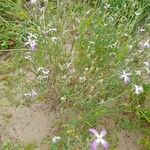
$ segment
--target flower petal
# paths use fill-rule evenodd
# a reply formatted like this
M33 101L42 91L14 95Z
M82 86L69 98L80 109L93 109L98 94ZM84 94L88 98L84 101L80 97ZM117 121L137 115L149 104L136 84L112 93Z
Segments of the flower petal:
M124 83L127 84L130 82L130 78L127 76L125 76L124 79Z
M90 131L88 132L92 132L91 133L95 135L93 136L99 137L99 133L95 130L97 129L92 128L88 130Z
M91 150L97 150L98 143L95 141L93 141L91 145Z
M31 42L30 45L32 51L34 51L36 48L36 43L35 42Z
M101 139L101 143L105 150L108 150L109 146L109 144L103 139Z
M101 138L105 136L106 136L106 131L107 130L103 129L100 134L100 136Z

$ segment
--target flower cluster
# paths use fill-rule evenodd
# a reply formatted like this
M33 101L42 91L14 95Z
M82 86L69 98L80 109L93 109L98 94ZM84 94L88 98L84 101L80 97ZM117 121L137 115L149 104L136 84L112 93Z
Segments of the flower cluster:
M28 46L29 45L32 51L35 51L37 47L37 36L31 33L29 33L29 36L27 38L27 43L26 41L25 46Z
M32 91L24 94L25 97L29 97L33 98L37 96L37 92L34 90L30 90Z
M147 74L150 74L150 63L148 62L144 62L144 66L145 64L144 68L147 72Z
M141 49L149 49L150 47L150 40L147 40L147 41L143 43L141 41L139 44Z
M130 77L132 74L130 73L128 73L123 70L122 74L121 74L120 78L123 79L124 83L126 84L130 83L131 80ZM140 93L144 92L143 88L144 87L140 86L133 84L135 90L135 94L139 95ZM141 71L139 70L137 70L136 73L137 75L141 75Z
M24 57L26 60L32 61L32 53L30 52L25 52Z
M144 78L145 78L145 74L144 73L148 74L149 76L150 72L150 63L147 61L146 60L143 64L143 66L139 69L134 71L134 74L138 77L139 77L144 74ZM136 54L135 52L133 56L138 56L139 54L143 54L145 50L150 48L150 40L148 39L144 42L139 42L139 46L138 44L139 50L138 49ZM127 72L124 70L123 70L120 76L120 80L121 78L125 84L127 84L131 82L131 77L132 73ZM144 92L144 90L142 86L140 85L132 84L134 88L135 92L135 94L139 95L140 93ZM126 62L127 64L135 59L131 58L129 58L131 59L126 59ZM139 33L140 32L144 32L146 30L142 28L138 28ZM130 46L132 47L131 44Z
M60 136L56 136L52 138L52 142L54 143L58 143L61 139L61 137Z
M76 70L75 69L72 61L65 63L62 68L64 70L68 72L60 78L62 79L65 80L68 82L70 82L70 80L73 76L73 74L74 74Z
M50 71L47 69L43 67L39 67L37 70L38 75L39 73L38 78L41 79L47 79Z

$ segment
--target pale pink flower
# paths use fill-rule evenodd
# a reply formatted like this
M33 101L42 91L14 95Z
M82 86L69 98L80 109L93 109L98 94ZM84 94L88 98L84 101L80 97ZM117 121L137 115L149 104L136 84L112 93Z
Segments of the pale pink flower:
M150 42L149 44L150 40L148 40L142 45L141 46L142 49L150 48Z
M31 33L28 34L30 35L26 38L28 39L26 43L25 42L25 46L29 45L32 51L35 51L37 47L37 39L36 35L35 35Z
M97 150L98 145L101 144L103 146L104 150L108 150L109 148L109 144L102 138L106 136L106 131L107 130L103 129L100 134L98 133L96 129L92 128L88 130L90 131L88 132L90 132L97 138L92 142L91 146L91 150Z
M121 74L120 78L123 79L124 83L127 84L131 81L130 80L131 73L127 73L123 70L122 74Z

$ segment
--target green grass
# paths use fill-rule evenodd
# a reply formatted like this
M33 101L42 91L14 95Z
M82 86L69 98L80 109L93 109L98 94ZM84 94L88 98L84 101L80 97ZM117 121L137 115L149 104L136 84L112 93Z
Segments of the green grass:
M149 60L150 56L149 49L145 49L141 55L137 50L139 41L149 33L150 15L150 2L145 0L142 1L138 0L133 1L129 0L103 0L101 1L97 0L93 1L84 1L72 2L62 1L58 4L54 1L45 2L45 12L39 12L40 4L33 6L23 3L9 1L6 6L5 2L0 2L3 6L1 23L3 27L0 31L2 35L0 38L0 47L3 51L8 49L13 55L10 61L6 61L0 67L0 71L4 73L20 67L26 67L35 72L40 65L51 70L52 76L45 82L36 81L31 86L37 87L38 91L41 95L38 100L40 101L47 97L47 91L51 88L55 89L55 93L56 101L60 101L59 106L62 110L61 120L58 134L62 137L62 141L56 145L51 145L51 149L74 150L83 149L87 150L92 140L88 131L89 128L99 128L102 118L109 117L118 121L119 126L118 130L130 130L131 132L135 129L141 132L145 131L140 144L146 149L150 146L149 139L149 132L148 125L150 122L150 108L146 103L150 95L150 84L148 75L144 71L141 77L135 76L135 71L140 69L144 70L144 62ZM23 43L29 31L38 35L38 49L32 54L33 62L31 63L24 59ZM126 85L120 79L120 72L128 68L132 74L132 79L130 84ZM144 92L139 95L135 94L131 83L144 86ZM57 32L46 34L42 31L50 28L56 28ZM113 137L108 133L110 146L114 144ZM144 34L139 32L138 27L147 29ZM57 37L57 42L53 43L50 37ZM79 77L86 77L85 81L80 81ZM71 62L69 69L64 66ZM106 8L106 2L110 4L110 7ZM72 51L68 50L68 46L72 47ZM132 50L128 50L130 45L132 45ZM11 41L16 44L10 46ZM70 73L73 69L76 71L72 74ZM140 13L140 15L136 15L135 12ZM66 75L66 79L61 78ZM8 12L5 11L7 6ZM12 51L13 48L17 50ZM135 121L132 122L133 117ZM61 99L63 96L65 99ZM124 114L127 114L124 118Z

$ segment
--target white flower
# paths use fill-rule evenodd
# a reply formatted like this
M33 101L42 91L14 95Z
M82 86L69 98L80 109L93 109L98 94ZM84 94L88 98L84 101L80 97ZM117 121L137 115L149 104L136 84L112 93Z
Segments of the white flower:
M48 75L40 75L36 78L39 80L47 79L48 77Z
M150 69L149 66L150 68L150 63L148 62L144 62L145 65L144 68L147 72L148 75L150 73Z
M72 63L73 62L70 62L65 64L66 69L69 69L71 67Z
M46 69L42 71L44 73L42 74L48 75L49 74L49 70Z
M122 76L121 74L120 78L123 79L124 83L127 84L131 81L130 80L131 73L126 73L123 69Z
M52 42L56 43L57 41L57 37L51 37Z
M148 75L150 73L150 69L147 67L145 69L147 72Z
M32 92L26 93L24 95L25 97L30 96L28 97L33 97L33 98L37 96L37 92L34 90L30 91Z
M89 68L85 68L85 71L88 71Z
M139 12L135 12L135 15L138 16L142 13Z
M59 142L61 139L61 137L60 136L56 136L52 138L52 142L55 143Z
M108 4L106 3L104 7L104 9L106 9L110 8L110 4Z
M139 95L140 93L144 92L143 87L142 86L134 85L135 89L135 94Z
M145 62L143 63L147 66L150 66L150 63L149 62Z
M31 96L31 94L29 93L25 93L24 96L26 97L27 96Z
M136 75L140 76L141 74L141 70L136 70L135 73Z
M128 49L129 48L130 51L133 47L132 45L129 45Z
M38 1L36 0L30 0L31 5L32 4L34 4Z
M34 90L31 91L32 97L33 97L37 96L37 92Z
M65 101L67 99L65 97L61 97L61 101Z
M138 31L140 32L144 32L145 30L145 29L138 27Z
M23 58L30 60L32 60L31 56L29 55L27 56L26 56Z
M49 70L43 67L39 67L37 70L38 72L42 72L43 74L48 75L49 74Z
M52 32L56 32L58 30L56 28L52 28L48 30L51 32L52 30Z
M26 59L31 61L32 60L31 53L32 52L25 52L24 57Z
M44 70L44 67L40 67L36 70L39 72L42 70Z
M48 78L49 70L43 67L39 67L37 70L37 73L39 73L38 78L39 80L46 79Z
M142 50L143 49L150 48L150 46L149 42L150 40L147 40L143 45L141 45Z
M85 76L83 77L79 77L79 79L81 82L85 82L86 81L86 77Z

